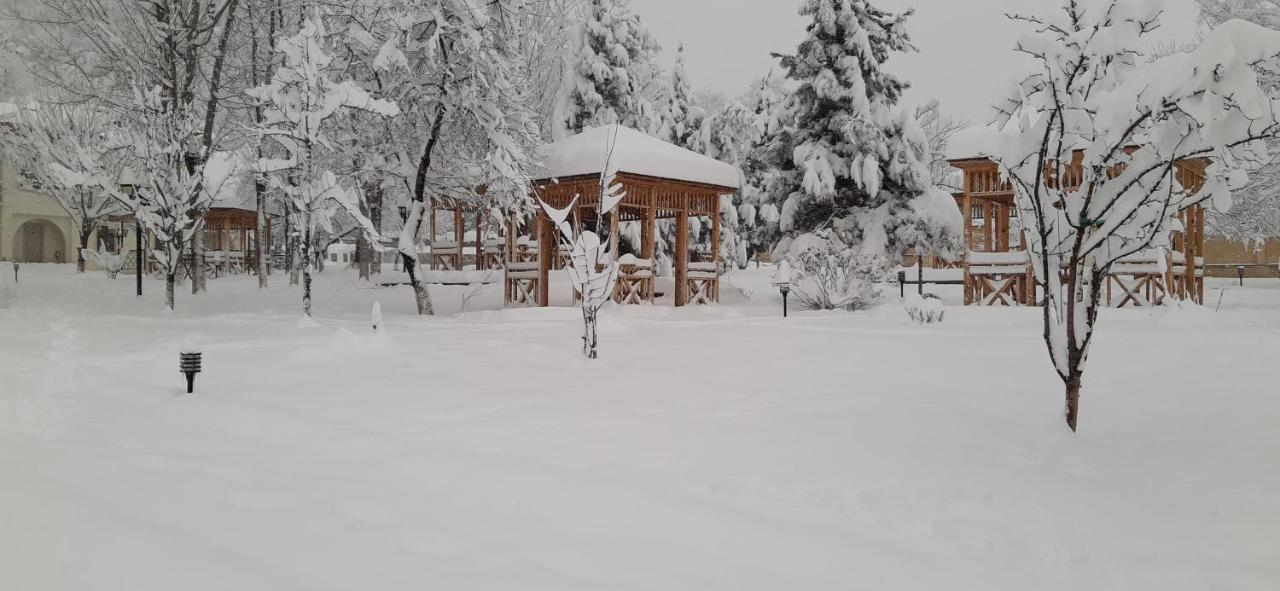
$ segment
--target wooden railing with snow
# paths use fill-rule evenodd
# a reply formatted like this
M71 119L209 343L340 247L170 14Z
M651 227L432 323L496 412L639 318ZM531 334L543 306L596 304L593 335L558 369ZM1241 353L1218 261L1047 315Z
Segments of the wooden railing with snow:
M714 262L690 262L688 266L687 279L683 287L686 291L686 301L690 304L710 304L719 302L719 273L718 264Z
M539 263L535 256L533 261L509 262L505 267L505 305L510 306L518 306L535 307L539 305Z
M1012 306L1033 304L1035 299L1035 282L1026 251L990 252L968 251L964 271L964 305L999 305Z
M615 302L622 304L633 304L652 303L654 296L654 283L655 279L654 264L653 259L639 259L631 255L625 255L619 259L619 276L615 291Z

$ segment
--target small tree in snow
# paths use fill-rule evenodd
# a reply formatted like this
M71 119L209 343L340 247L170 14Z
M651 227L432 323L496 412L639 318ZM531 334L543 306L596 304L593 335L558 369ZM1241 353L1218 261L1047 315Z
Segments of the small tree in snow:
M174 293L185 247L202 227L200 216L221 195L235 192L241 163L233 154L226 152L203 153L200 142L203 125L194 112L168 99L160 86L146 90L136 89L131 112L121 131L128 148L122 155L125 166L140 177L140 182L130 193L120 193L115 185L104 187L131 210L141 224L154 238L150 253L166 281L166 307L172 311L175 304Z
M1062 11L1049 17L1010 16L1033 26L1039 34L1021 39L1016 50L1035 58L1040 70L1023 79L998 109L997 124L1005 125L1006 133L994 156L1012 185L1021 222L1025 229L1036 279L1045 291L1043 310L1044 338L1055 369L1065 385L1067 425L1076 430L1081 381L1095 328L1104 282L1114 262L1148 247L1166 245L1181 209L1208 199L1220 210L1230 206L1230 188L1246 181L1243 165L1260 160L1267 150L1261 139L1276 133L1276 106L1260 88L1252 64L1280 55L1280 33L1237 20L1223 24L1192 51L1145 63L1138 48L1159 23L1159 5L1111 0L1095 12L1087 11L1079 0L1065 0ZM1212 157L1202 189L1193 196L1177 182L1175 168L1180 160ZM1082 159L1083 177L1077 189L1065 177L1074 156Z
M338 183L335 175L330 170L321 170L317 163L317 151L331 147L324 130L326 121L342 108L364 110L390 117L400 113L395 104L373 98L352 80L334 81L329 70L333 57L324 50L327 35L317 8L298 34L279 40L276 50L283 55L283 62L267 85L251 89L249 95L267 104L267 110L258 133L279 143L288 153L288 159L259 159L256 168L262 174L290 170L298 183L282 182L274 176L273 183L291 200L302 235L303 313L311 316L313 233L319 230L329 230L335 215L342 209L364 227L366 234L377 236L370 221L361 213L356 193Z
M86 259L83 252L90 247L89 238L100 221L121 210L120 205L103 186L109 186L114 177L109 171L109 154L120 146L114 135L114 121L106 110L80 105L34 105L19 109L15 117L0 130L0 134L11 140L15 148L11 153L18 157L22 168L22 180L33 188L50 194L78 225L79 243L77 262L77 272L84 272Z
M584 355L590 359L597 359L597 326L598 310L612 298L618 275L618 263L610 256L610 245L604 241L594 232L587 230L575 236L573 227L569 220L580 196L575 196L567 207L559 210L540 200L541 207L561 234L562 246L570 251L570 263L565 269L576 291L580 294L584 325L583 348ZM600 180L596 228L604 228L605 215L616 215L613 211L625 197L622 184L615 184L617 171L611 163L613 159L607 158Z
M670 85L665 94L658 110L658 123L655 135L665 141L688 149L697 150L700 137L700 133L706 114L703 108L695 103L685 64L684 48L682 44L678 47L676 61L671 74Z

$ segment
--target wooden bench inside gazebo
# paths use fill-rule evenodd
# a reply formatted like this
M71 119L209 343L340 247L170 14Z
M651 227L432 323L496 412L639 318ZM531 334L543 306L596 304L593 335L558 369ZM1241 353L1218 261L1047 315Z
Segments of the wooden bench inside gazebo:
M610 125L591 129L544 147L540 154L546 175L533 183L536 197L561 210L578 197L571 219L576 228L592 230L608 238L614 260L619 262L620 272L614 300L624 303L651 303L655 294L657 220L675 220L676 237L672 255L675 279L674 305L718 303L720 264L720 197L738 191L740 174L736 167L662 141L624 126ZM539 211L531 226L536 239L537 277L509 279L508 293L536 293L536 305L549 306L549 272L563 265L559 235L543 212ZM617 171L616 180L627 194L613 214L606 216L607 228L595 228L602 170L607 164ZM710 218L710 260L691 261L689 219L696 216ZM620 226L624 222L640 223L641 245L630 256L620 257Z
M963 172L962 191L954 194L966 222L965 229L966 255L962 263L964 270L964 301L966 305L1038 305L1037 284L1026 253L1026 245L1020 230L1014 231L1015 215L1014 195L1010 184L1002 180L997 163L986 156L951 158L949 164ZM1148 249L1121 260L1113 267L1106 284L1105 301L1114 307L1158 305L1167 297L1203 302L1204 210L1199 206L1190 206L1178 214L1185 230L1173 233L1171 250ZM1175 163L1175 173L1181 185L1194 193L1203 185L1208 159L1193 159ZM1076 150L1065 179L1068 188L1078 187L1083 177L1083 151Z

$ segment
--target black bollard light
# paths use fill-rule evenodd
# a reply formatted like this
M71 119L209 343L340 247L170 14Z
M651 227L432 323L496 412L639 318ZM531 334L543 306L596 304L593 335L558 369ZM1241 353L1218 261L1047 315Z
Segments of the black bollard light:
M900 298L905 298L905 290L906 274L905 270L900 270L897 272L897 276L900 288Z
M197 348L185 345L180 353L180 371L185 374L187 386L187 393L194 393L196 374L201 373L202 359L202 354Z
M785 319L788 314L788 305L787 303L789 291L789 285L781 285L779 288L782 296L783 306L783 315Z
M1243 282L1245 270L1245 268L1242 264L1237 267L1237 272L1240 286L1243 286Z
M15 281L16 284L19 280L18 277L19 267L20 267L19 263L15 261L12 265L14 273Z

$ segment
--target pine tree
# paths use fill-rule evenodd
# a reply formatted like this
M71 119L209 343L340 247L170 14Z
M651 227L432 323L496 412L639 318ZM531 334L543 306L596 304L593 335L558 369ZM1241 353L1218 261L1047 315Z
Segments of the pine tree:
M698 151L699 133L705 119L705 111L695 103L685 64L684 48L682 44L678 47L676 60L671 76L670 87L666 93L659 114L659 123L656 136L672 144Z
M556 116L555 138L578 133L586 128L618 123L641 130L649 129L647 111L642 101L637 74L658 50L657 44L630 9L629 0L590 0L589 13L579 32L574 56L567 63L567 71L563 80L561 105Z
M781 205L781 230L787 235L778 247L789 247L800 235L815 234L832 246L864 256L883 256L888 263L897 259L908 246L940 247L952 239L925 218L928 208L913 207L913 200L935 198L928 170L929 154L927 140L910 115L895 107L908 84L881 69L892 53L914 50L904 26L910 11L896 15L877 8L865 0L808 0L800 13L813 19L795 55L779 56L786 75L797 87L783 105L779 125L764 147L765 163L780 171L769 183L770 200Z

